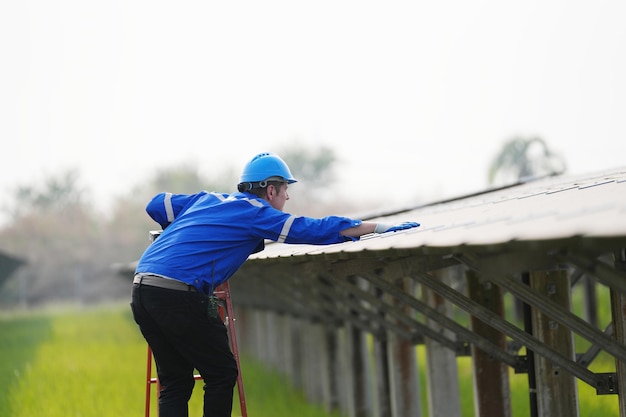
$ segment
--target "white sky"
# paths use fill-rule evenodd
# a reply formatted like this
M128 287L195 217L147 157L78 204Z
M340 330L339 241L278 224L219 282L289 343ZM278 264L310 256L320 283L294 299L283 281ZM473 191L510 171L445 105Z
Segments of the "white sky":
M206 172L221 172L224 165L239 168L253 155L294 141L332 147L340 160L341 194L359 199L366 194L397 204L464 194L486 188L487 167L505 140L515 135L539 136L564 157L572 174L626 166L626 2L620 1L378 1L141 1L29 0L1 2L0 11L0 137L3 143L0 170L0 192L7 193L17 184L28 184L75 167L99 205L149 178L152 167L190 161L206 168Z

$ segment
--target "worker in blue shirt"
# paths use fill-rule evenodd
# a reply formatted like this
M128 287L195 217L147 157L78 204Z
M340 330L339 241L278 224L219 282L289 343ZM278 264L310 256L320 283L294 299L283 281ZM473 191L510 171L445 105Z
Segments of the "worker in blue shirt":
M188 403L195 383L194 370L198 370L204 382L204 417L231 417L233 392L238 374L236 361L230 349L226 327L217 314L212 301L213 291L235 273L251 254L263 250L265 239L290 244L332 244L359 239L364 234L390 232L420 226L412 221L396 225L369 222L336 216L315 218L293 215L282 211L288 198L288 185L296 182L285 162L275 153L262 153L251 159L245 166L235 194L204 192L193 194L159 193L147 204L146 211L162 227L163 232L146 250L138 262L133 283L131 306L135 320L153 353L162 390L159 397L159 417L188 416Z

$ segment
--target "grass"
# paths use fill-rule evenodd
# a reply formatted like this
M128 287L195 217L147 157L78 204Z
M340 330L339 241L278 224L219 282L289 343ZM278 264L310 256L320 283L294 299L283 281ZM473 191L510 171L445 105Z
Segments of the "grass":
M80 311L66 310L44 313L0 316L0 416L25 417L44 415L48 417L131 416L144 416L146 365L146 346L132 318L126 305ZM338 414L328 414L319 406L306 403L303 394L291 388L286 380L275 372L264 369L263 365L248 358L242 358L245 391L248 414L258 417L294 416L294 409L301 417L338 417ZM202 415L202 384L198 381L190 405L190 415ZM156 417L156 400L153 387L151 413ZM238 398L234 404L233 415L240 415Z
M110 310L91 310L83 312L59 312L49 315L38 315L19 317L15 321L4 319L0 321L2 366L3 371L0 380L6 388L0 400L0 414L14 417L42 415L53 416L124 415L141 415L143 408L141 400L144 396L142 381L145 377L145 360L140 359L146 351L126 312L120 308ZM15 353L22 342L27 347L24 352ZM17 324L19 339L14 338Z
M0 416L25 417L43 415L47 417L144 416L146 347L126 304L81 310L71 309L33 313L24 313L0 316L0 412ZM242 365L248 413L254 417L292 417L296 409L298 417L339 417L339 414L327 414L321 406L308 404L303 393L293 389L285 378L249 357L242 356ZM580 415L619 416L617 395L598 396L586 383L579 381ZM471 359L458 357L460 387L463 417L474 416ZM516 375L511 371L511 401L514 417L529 416L527 374ZM602 353L590 367L593 372L612 372L614 368L613 358ZM202 415L202 384L198 382L190 404L190 415ZM422 371L422 395L423 415L428 416L425 376ZM416 349L421 370L425 372L424 347ZM235 400L233 415L239 416L239 402ZM156 400L153 392L152 415L156 415ZM584 341L577 340L577 346L582 345L584 350Z

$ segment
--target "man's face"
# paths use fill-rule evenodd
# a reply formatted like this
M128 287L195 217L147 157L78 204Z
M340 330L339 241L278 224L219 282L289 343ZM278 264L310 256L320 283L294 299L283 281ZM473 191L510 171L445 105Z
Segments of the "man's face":
M282 211L287 200L289 200L289 196L287 192L288 185L285 183L279 188L273 185L268 185L268 200L273 208Z

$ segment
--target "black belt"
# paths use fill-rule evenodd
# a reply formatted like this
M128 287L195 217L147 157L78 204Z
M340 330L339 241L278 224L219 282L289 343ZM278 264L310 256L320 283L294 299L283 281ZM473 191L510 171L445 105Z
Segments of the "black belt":
M193 286L177 280L165 278L159 276L147 274L138 274L134 276L133 284L138 284L151 286L168 289L174 290L185 291L197 292L197 289Z

